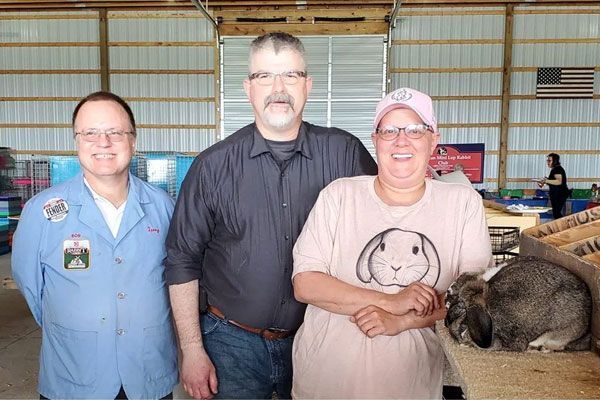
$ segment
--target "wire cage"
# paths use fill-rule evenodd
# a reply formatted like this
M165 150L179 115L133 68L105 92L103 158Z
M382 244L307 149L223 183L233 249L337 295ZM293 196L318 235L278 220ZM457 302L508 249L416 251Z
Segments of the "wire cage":
M519 253L508 251L500 251L496 252L493 252L493 258L496 266L500 265L505 262L506 262L511 259L516 257L519 256Z
M493 252L500 252L509 250L514 248L519 245L519 227L507 227L491 226L488 228L490 237L492 249Z

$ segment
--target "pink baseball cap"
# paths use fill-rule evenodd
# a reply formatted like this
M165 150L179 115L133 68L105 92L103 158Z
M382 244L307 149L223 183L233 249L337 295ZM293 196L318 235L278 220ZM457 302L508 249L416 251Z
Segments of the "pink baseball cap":
M410 88L400 88L390 93L379 102L376 107L374 125L374 129L377 129L382 118L389 112L395 109L402 108L407 108L413 110L422 120L426 124L432 127L433 131L438 133L437 122L433 108L432 99L426 94Z

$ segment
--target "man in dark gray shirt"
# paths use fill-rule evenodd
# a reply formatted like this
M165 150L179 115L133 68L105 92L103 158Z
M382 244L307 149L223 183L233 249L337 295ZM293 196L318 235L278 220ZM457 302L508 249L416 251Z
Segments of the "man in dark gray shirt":
M293 245L321 189L337 178L377 173L377 166L358 138L340 129L319 127L302 121L302 113L313 82L306 72L303 46L297 38L284 33L272 33L257 38L251 43L248 76L243 86L254 110L255 121L201 153L190 168L181 189L167 239L167 280L182 353L181 381L186 391L195 398L270 398L274 391L279 398L290 398L292 370L291 359L293 335L302 322L305 306L294 299L291 281ZM208 311L199 317L198 281L207 293Z

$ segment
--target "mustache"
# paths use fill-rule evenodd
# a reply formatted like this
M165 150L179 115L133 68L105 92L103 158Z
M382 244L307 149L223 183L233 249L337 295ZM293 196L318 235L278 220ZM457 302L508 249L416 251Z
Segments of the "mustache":
M286 93L275 93L270 95L265 98L264 103L265 108L272 103L287 103L293 110L295 101L293 97Z

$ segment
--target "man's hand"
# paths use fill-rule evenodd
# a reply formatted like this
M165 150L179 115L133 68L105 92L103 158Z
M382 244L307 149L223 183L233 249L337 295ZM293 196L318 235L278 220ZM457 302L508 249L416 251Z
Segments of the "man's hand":
M385 308L388 312L397 315L403 315L414 309L416 316L427 316L432 314L434 310L440 307L437 292L431 287L420 282L414 282L403 290L396 294L392 295L391 300Z
M403 317L392 314L374 305L370 305L357 312L354 316L350 317L350 320L356 324L362 332L370 338L380 335L395 336L404 330L401 323Z
M180 374L181 383L186 392L192 397L196 399L211 399L217 392L218 383L215 368L212 362L203 348L188 348L183 353Z

